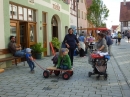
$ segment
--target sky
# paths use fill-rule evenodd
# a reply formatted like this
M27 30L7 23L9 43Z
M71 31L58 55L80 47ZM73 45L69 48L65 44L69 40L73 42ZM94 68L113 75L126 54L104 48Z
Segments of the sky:
M107 26L107 28L109 28L110 29L112 25L119 25L120 24L119 20L120 10L120 2L123 2L124 0L102 0L105 5L106 5L109 10L109 17L108 17L106 22ZM126 0L127 1L129 0Z

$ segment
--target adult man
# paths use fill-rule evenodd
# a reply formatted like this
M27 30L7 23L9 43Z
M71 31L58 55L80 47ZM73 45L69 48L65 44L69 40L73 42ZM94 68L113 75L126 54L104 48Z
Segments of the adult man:
M109 55L112 55L111 50L111 49L113 42L110 35L109 34L108 32L106 36L107 37L105 37L107 45L108 45L108 51Z
M8 48L13 55L13 56L20 57L24 57L25 55L25 50L21 50L21 45L16 45L15 40L15 36L10 36L10 41L8 45Z

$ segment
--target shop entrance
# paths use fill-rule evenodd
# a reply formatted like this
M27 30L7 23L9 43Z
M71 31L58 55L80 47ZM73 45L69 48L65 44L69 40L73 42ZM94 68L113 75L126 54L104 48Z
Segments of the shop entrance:
M10 20L10 35L17 37L16 38L16 44L21 44L22 48L23 49L29 47L30 47L36 43L36 23L31 23L27 22L19 21Z
M55 16L53 16L51 21L52 27L52 37L57 37L58 39L58 24L57 20Z

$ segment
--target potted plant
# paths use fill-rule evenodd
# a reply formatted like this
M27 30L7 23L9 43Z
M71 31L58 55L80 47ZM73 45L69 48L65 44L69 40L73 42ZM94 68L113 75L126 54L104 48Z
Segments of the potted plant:
M60 48L60 44L61 44L58 39L57 37L53 37L51 42L56 52L58 52Z
M42 52L46 51L46 48L43 48L41 43L36 43L36 44L32 46L32 48L34 55L36 59L41 59L42 55Z

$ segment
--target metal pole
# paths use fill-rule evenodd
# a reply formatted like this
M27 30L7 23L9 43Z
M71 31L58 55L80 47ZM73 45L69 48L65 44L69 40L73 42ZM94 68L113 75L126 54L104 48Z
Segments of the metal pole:
M79 35L79 31L78 28L79 30L78 25L78 3L79 1L78 0L76 1L77 13L77 35Z

